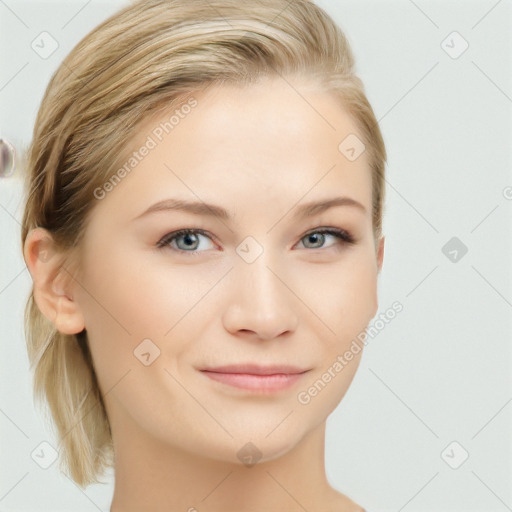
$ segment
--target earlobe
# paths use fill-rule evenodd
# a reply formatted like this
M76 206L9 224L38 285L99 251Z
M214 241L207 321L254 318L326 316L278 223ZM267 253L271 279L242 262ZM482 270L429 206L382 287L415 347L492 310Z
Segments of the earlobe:
M80 308L73 296L73 288L75 281L63 265L63 257L55 248L51 234L43 228L35 228L29 232L25 241L23 254L25 262L33 280L34 286L33 295L36 303L43 315L53 323L58 331L64 334L75 334L81 332L85 327L84 318Z

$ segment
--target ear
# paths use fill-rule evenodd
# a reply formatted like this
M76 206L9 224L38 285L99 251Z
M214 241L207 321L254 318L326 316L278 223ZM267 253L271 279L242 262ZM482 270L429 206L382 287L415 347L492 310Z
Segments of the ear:
M29 232L24 243L23 256L34 283L33 293L35 302L45 317L52 321L58 331L64 334L75 334L81 332L85 327L84 317L78 304L73 298L73 291L78 285L69 272L63 265L63 255L57 251L51 234L43 228L35 228Z

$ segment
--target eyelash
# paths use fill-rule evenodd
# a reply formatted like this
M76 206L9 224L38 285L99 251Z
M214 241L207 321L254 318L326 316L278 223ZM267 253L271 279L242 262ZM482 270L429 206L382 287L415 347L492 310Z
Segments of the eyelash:
M188 254L197 255L204 251L186 251L181 249L177 249L169 245L171 241L184 235L189 234L200 234L210 239L215 240L208 233L201 229L184 229L166 234L156 245L159 249L169 248L173 251ZM348 231L336 228L319 228L306 234L299 240L301 241L305 238L313 234L329 234L334 236L340 240L341 245L352 245L356 243L355 239Z

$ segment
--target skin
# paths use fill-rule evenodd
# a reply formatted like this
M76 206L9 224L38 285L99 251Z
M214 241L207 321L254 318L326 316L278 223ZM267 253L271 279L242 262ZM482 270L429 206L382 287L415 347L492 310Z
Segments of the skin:
M30 233L24 248L25 260L33 278L35 299L41 310L61 332L72 334L85 328L111 425L116 456L114 496L110 512L152 510L249 512L254 511L363 511L361 507L332 487L326 476L324 462L326 419L343 398L359 365L362 350L307 404L300 404L297 395L315 383L371 321L378 311L377 282L383 259L384 238L374 243L371 214L371 176L366 152L351 163L337 148L341 141L352 132L362 138L354 122L331 95L312 85L278 78L243 87L223 85L193 95L199 103L117 186L95 205L84 239L80 280L55 274L54 260L44 263L37 256L42 246L51 242L50 234L39 227ZM293 387L266 396L209 380L198 367L250 361L262 364L287 363L310 369ZM162 211L133 220L155 202L172 197L212 203L227 209L233 215L228 221L176 211ZM297 204L345 195L362 203L366 211L350 206L335 207L302 221L292 217ZM132 151L140 147L158 124L171 116L161 113L143 121L130 145ZM264 251L253 263L247 263L235 250L248 235L254 238ZM189 242L180 236L164 249L155 246L167 234L183 228L204 229L212 238L199 234ZM357 240L351 246L329 234L312 239L304 235L324 226L348 230ZM134 356L134 350L148 337L161 353L148 367ZM249 441L262 455L258 463L248 468L236 454Z

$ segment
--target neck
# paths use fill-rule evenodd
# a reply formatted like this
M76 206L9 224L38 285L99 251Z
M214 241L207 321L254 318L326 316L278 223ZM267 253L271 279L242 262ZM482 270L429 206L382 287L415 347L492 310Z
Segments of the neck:
M271 460L264 460L250 467L246 464L219 460L182 450L179 446L170 446L144 435L141 431L133 432L129 427L114 433L115 465L115 488L110 512L155 511L177 510L191 512L200 512L204 510L221 510L225 512L304 510L313 511L326 510L325 505L331 502L335 494L339 495L329 484L326 477L324 463L325 437L325 421L306 436L288 452Z

